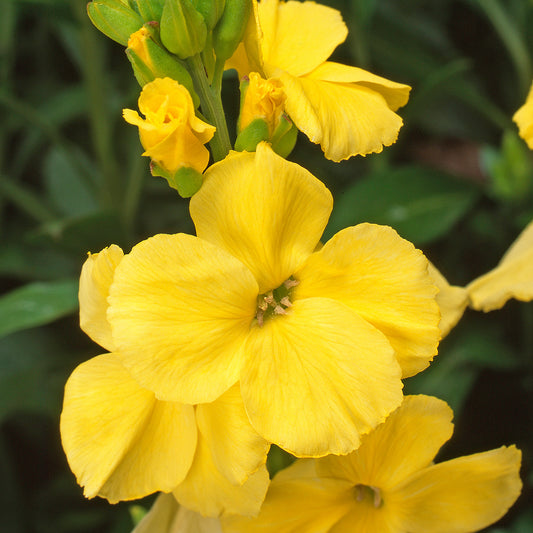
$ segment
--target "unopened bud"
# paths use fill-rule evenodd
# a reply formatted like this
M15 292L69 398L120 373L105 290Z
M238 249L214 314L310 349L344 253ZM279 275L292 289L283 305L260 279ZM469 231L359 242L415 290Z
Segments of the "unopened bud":
M211 31L215 26L221 17L225 6L226 0L193 0L195 6L197 11L201 13L204 18L206 26L208 31ZM228 2L232 2L234 0L227 0Z
M205 46L207 35L207 29L203 16L195 8L190 0L165 0L160 23L160 34L163 45L171 52L175 54L181 59L185 59L201 52Z
M154 21L159 22L163 11L164 0L133 0L136 6L138 11L145 22L149 22Z
M213 30L213 48L218 59L224 61L230 58L243 38L247 23L251 12L252 0L227 0L221 17L218 23Z
M87 11L90 19L94 26L108 37L126 47L130 35L138 30L143 24L143 20L135 11L119 0L100 0L91 2L87 6Z

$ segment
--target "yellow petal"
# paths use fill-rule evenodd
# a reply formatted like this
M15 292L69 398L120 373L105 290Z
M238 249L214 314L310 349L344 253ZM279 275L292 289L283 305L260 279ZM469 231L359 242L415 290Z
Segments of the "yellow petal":
M241 365L238 352L256 312L257 284L248 270L225 251L205 241L185 234L169 235L161 234L144 241L134 247L117 268L110 292L108 318L112 326L114 339L126 366L141 385L154 392L159 399L193 404L213 401L238 381Z
M356 532L387 533L405 533L405 530L398 526L399 520L397 516L384 506L376 508L369 498L363 501L355 503L350 511L336 524L327 533L352 533Z
M466 533L483 529L502 517L520 494L521 484L519 473L521 455L514 445L459 458L431 466L416 474L390 497L390 502L404 518L402 531L408 531L414 533Z
M477 310L482 310L486 312L501 308L511 297L523 301L531 301L533 297L533 224L532 221L523 231L506 253L497 267L473 281L467 287L471 307Z
M281 73L279 77L283 83L287 98L285 106L286 111L299 130L306 134L312 142L320 144L326 158L337 162L355 155L363 155L382 151L383 147L393 144L397 139L399 130L403 123L401 118L390 109L383 95L372 89L359 84L337 83L306 77L297 78L287 73Z
M106 316L108 305L107 298L109 294L109 288L113 280L114 272L124 255L121 249L114 244L96 254L90 254L82 268L80 279L79 293L80 315L80 327L93 340L109 351L114 351L114 343L111 332L111 328Z
M519 134L526 142L529 148L533 149L533 83L528 94L526 101L513 116L513 120L517 125L519 130Z
M197 423L200 431L208 446L214 463L219 471L233 484L242 485L251 474L259 469L266 461L269 445L252 427L245 412L239 386L235 385L213 403L197 405Z
M428 272L428 261L412 244L402 238L390 227L366 224L344 229L327 242L321 250L311 255L301 270L294 275L301 282L294 290L294 298L321 296L336 299L351 307L362 317L384 333L393 347L405 377L413 375L425 368L436 353L440 332L438 326L440 315L435 299L437 290Z
M160 494L150 510L131 533L222 533L220 522L217 518L205 517L178 504L173 494Z
M384 97L389 107L394 111L403 106L407 103L411 88L407 85L395 82L376 75L357 67L349 66L333 62L325 62L309 73L306 77L312 79L340 83L353 83L371 89Z
M321 182L300 166L285 160L273 152L269 145L260 142L255 153L234 153L224 160L210 167L205 175L205 181L200 191L191 199L190 210L199 237L224 248L248 267L258 281L260 294L276 288L289 278L315 248L322 234L332 208L332 195Z
M436 300L441 312L441 319L439 325L442 337L445 337L461 318L468 303L468 293L465 288L456 286L451 286L445 278L431 262L428 262L429 269L429 273L439 290Z
M440 447L451 437L453 430L452 418L454 414L445 402L434 397L420 395L406 397L400 407L387 417L384 423L362 438L361 446L353 453L343 457L329 456L317 460L317 471L321 477L350 480L353 485L362 484L368 486L375 486L387 491L404 482L410 475L431 464Z
M339 11L329 7L311 2L299 2L295 1L281 2L277 0L262 0L259 4L259 19L263 34L262 49L265 72L270 77L273 70L278 69L285 70L295 76L306 74L328 59L336 47L346 39L348 31Z
M157 401L152 393L140 387L124 368L116 354L106 354L92 359L78 366L67 381L61 423L61 434L63 447L72 470L75 474L79 484L85 487L84 494L89 498L98 495L106 498L112 503L122 500L137 499L157 491L170 491L183 480L191 465L196 446L197 432L193 407L175 403Z
M262 436L297 456L321 456L329 453L342 454L350 452L359 445L360 435L376 427L402 400L400 371L389 343L381 333L342 304L325 298L311 298L295 302L286 315L267 319L262 327L253 327L244 349L246 358L241 383L241 390L248 415L252 424Z
M187 477L173 492L177 500L186 507L205 516L217 517L223 514L238 514L246 516L253 516L258 513L268 488L269 480L268 473L264 465L256 472L250 476L243 485L235 485L222 475L213 462L209 448L204 438L200 435L193 464Z
M145 148L145 152L142 155L150 157L154 162L159 164L168 171L174 172L183 166L196 169L201 174L208 165L210 154L208 150L204 145L193 133L186 124L176 125L174 130L163 137L161 141L156 144L151 144L146 139L145 130L141 128L139 131L141 142Z
M351 486L342 481L317 477L313 460L304 460L300 459L293 464L276 475L271 484L260 513L257 518L247 518L236 516L226 517L222 520L224 533L324 533L330 531L331 526L347 513L352 503Z

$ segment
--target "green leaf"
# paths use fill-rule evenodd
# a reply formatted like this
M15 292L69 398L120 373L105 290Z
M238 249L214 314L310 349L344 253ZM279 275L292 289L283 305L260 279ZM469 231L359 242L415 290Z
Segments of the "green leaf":
M74 312L78 306L77 294L78 280L64 280L66 281L42 282L32 283L14 290L0 298L0 337L24 329L46 324Z
M112 243L125 247L126 238L122 223L117 214L104 211L97 212L43 224L37 232L32 236L35 242L45 246L57 246L62 249L76 254L80 257L85 256L88 251L97 252Z
M72 159L66 156L64 149L58 148L51 148L44 162L45 183L50 202L63 214L72 216L95 212L98 208L98 203L94 195L94 184L87 183L87 176L91 173L89 169L83 175L81 169L72 165ZM89 168L90 164L85 156L79 151L75 156Z
M405 381L406 394L427 394L435 396L447 401L454 411L458 415L480 371L485 368L505 370L515 369L518 365L518 359L500 339L497 331L487 330L484 320L479 323L469 323L469 329L456 332L445 340L430 367L421 373Z
M328 237L343 228L363 222L370 222L392 226L405 238L419 245L431 242L446 234L451 228L470 208L478 196L478 192L475 187L454 177L439 171L416 166L412 166L373 174L357 182L336 200L336 205L326 231Z

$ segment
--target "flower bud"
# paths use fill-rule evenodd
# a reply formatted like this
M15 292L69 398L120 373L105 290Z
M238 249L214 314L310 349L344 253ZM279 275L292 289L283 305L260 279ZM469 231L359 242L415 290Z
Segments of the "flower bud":
M133 0L136 6L139 13L145 22L150 22L154 21L159 22L161 18L163 8L164 0Z
M218 23L213 30L213 48L218 59L224 61L230 58L243 38L247 23L251 12L252 0L227 0L221 17Z
M197 11L201 13L205 21L206 25L208 31L211 31L215 26L221 17L224 10L225 4L225 0L193 0ZM230 2L234 0L227 0Z
M181 59L185 59L201 52L205 46L207 35L207 28L203 17L195 8L190 0L165 0L160 23L160 34L163 45L171 52L175 54Z
M252 72L249 77L243 78L241 85L241 106L238 127L239 132L235 146L236 150L254 151L259 141L268 141L272 143L273 150L277 152L277 147L288 154L292 149L296 140L296 133L291 133L289 137L284 137L290 132L293 125L289 118L283 113L286 98L281 81L277 79L265 80L256 72Z
M183 65L172 55L165 49L160 46L152 37L151 30L146 25L130 36L126 53L132 65L136 79L142 87L157 78L163 78L168 77L177 81L187 89L192 97L196 108L199 103L199 99L193 88L193 83L189 73Z
M151 158L154 164L165 173L164 177L173 176L179 168L186 167L191 168L200 173L204 171L209 161L209 150L204 146L213 136L216 128L195 117L195 110L191 96L185 87L174 80L169 78L158 78L144 86L138 101L140 111L146 118L142 118L136 111L128 109L123 110L124 119L129 123L138 126L141 143L145 150L143 155Z
M126 47L130 35L139 29L143 24L143 20L135 11L119 0L100 0L91 2L87 6L87 11L90 19L94 26L108 37Z

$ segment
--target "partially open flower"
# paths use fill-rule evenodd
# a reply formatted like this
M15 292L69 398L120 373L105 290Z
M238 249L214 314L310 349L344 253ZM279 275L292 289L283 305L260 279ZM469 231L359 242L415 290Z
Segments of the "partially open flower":
M200 173L204 171L209 161L209 150L204 146L213 136L216 128L196 117L194 105L190 94L186 88L171 78L158 78L145 85L139 98L139 110L145 116L144 120L135 110L125 109L123 113L124 119L129 123L138 127L141 142L145 150L143 155L151 158L153 162L169 173L173 173L183 167L192 168Z

